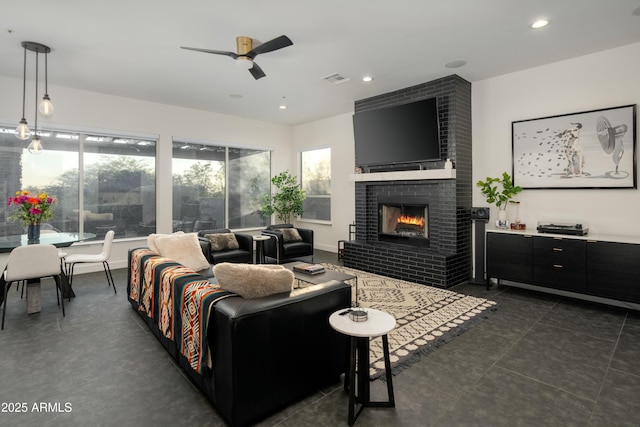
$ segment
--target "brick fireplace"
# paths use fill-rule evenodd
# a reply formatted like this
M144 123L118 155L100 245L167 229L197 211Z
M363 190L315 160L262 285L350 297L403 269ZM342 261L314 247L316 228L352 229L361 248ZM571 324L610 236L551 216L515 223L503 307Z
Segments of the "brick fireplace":
M471 152L471 84L454 75L417 86L355 102L356 111L400 104L437 96L440 122L442 161L420 164L395 165L366 173L352 175L351 179L355 181L355 195L356 207L355 218L356 230L355 239L345 243L344 254L345 266L423 284L446 288L468 280L471 275L472 260L470 211L472 199ZM424 225L402 225L389 231L389 223L394 224L401 213L410 213L414 216L424 215ZM444 170L444 161L448 157L456 164L454 171Z

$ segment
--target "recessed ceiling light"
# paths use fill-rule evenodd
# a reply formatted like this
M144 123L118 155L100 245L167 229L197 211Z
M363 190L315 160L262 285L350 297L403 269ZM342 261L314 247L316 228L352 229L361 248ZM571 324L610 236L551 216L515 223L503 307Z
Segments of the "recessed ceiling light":
M283 110L287 109L287 106L283 104L279 106L279 109Z
M536 20L532 25L531 23L531 28L536 29L542 28L548 25L549 23L549 21L545 19L538 19L540 20Z
M463 66L466 65L466 61L462 60L452 60L454 61L447 62L445 65L446 68L458 68Z
M362 76L362 81L365 82L369 82L373 81L373 78L370 76L364 76L363 78Z

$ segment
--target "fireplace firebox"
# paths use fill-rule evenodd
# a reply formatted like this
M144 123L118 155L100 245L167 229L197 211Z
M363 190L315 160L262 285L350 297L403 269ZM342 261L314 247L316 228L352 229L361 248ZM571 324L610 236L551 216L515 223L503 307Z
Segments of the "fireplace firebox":
M428 204L423 201L425 200L417 201L408 198L400 200L379 200L378 209L378 240L381 241L424 247L429 247Z

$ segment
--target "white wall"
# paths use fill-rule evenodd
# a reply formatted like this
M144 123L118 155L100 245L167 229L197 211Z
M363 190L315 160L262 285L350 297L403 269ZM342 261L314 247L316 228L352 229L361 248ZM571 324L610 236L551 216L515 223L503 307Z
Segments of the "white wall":
M272 170L279 171L290 168L294 158L292 154L292 131L291 126L253 120L173 106L55 86L49 82L49 93L56 109L54 116L47 120L39 118L39 124L58 126L88 128L152 134L159 136L157 155L157 214L158 232L171 232L171 213L172 187L171 172L172 140L174 136L226 144L272 148ZM11 124L16 123L20 120L22 97L22 81L0 76L0 122ZM130 247L137 247L145 244L144 239L116 241L110 263L115 268L126 267L127 252ZM96 244L81 246L77 249L70 248L67 252L100 252ZM33 100L27 104L27 120L31 126L33 122ZM98 265L90 268L78 266L77 272L93 271L102 267ZM6 255L0 258L0 266L6 262ZM46 139L43 144L46 151ZM27 100L31 99L28 93Z
M472 84L473 183L488 176L498 176L504 171L511 173L512 164L511 149L511 122L521 120L640 103L640 42L623 47L484 80ZM584 189L575 190L567 189L545 190L523 190L520 195L521 205L520 213L522 221L527 224L528 229L535 229L537 221L580 222L588 226L591 234L604 234L640 236L640 225L637 218L640 210L640 192L635 189L610 189L606 190ZM474 187L473 206L488 206L478 189ZM492 207L492 224L497 215L495 207ZM631 155L630 147L626 149L625 155ZM511 220L515 217L515 211L510 211Z
M303 221L298 221L297 225L303 228L309 228L314 230L314 243L316 248L332 252L337 252L338 240L348 240L348 226L355 221L355 183L348 180L348 175L353 173L355 161L352 117L353 113L349 113L297 126L293 130L293 148L296 155L296 174L299 175L299 155L300 151L309 149L331 147L331 169L332 173L331 192L331 224L325 224Z
M348 225L353 222L355 211L355 185L347 179L354 166L353 134L351 113L336 116L292 127L120 97L110 96L51 85L49 91L57 111L50 124L159 134L158 161L158 221L160 233L171 231L171 210L165 204L171 200L171 138L175 136L235 144L273 148L272 173L278 173L287 169L298 174L299 151L303 149L330 146L332 150L332 224L297 223L315 230L316 248L336 252L338 239L348 239ZM472 83L473 181L511 170L511 121L640 103L640 43ZM532 229L538 220L579 221L589 226L592 233L640 235L640 228L636 219L640 206L640 196L638 190L525 190L521 195L522 204L521 215L523 221ZM20 112L22 81L0 77L0 122L17 123ZM113 262L114 267L126 267L126 250L142 242L124 242L115 244ZM487 206L479 191L474 189L473 206ZM492 208L492 220L497 215Z

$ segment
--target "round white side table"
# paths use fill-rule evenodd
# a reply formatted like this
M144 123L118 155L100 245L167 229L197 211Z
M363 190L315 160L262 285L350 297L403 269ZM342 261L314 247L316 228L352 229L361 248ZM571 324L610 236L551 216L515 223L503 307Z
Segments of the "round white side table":
M270 236L260 235L253 235L253 239L256 244L256 259L255 264L265 264L264 245L265 241L271 238Z
M351 320L348 313L354 309L343 309L330 314L329 322L333 329L350 337L349 361L348 370L345 377L345 390L349 390L348 425L353 425L364 407L395 407L395 403L389 355L388 340L387 334L396 327L396 319L390 314L380 310L369 308L356 308L367 313L367 320L358 322ZM370 398L369 377L369 348L370 338L382 336L386 380L387 384L388 400L372 402ZM357 375L357 384L356 381L356 366L358 366ZM358 403L360 407L356 410Z

